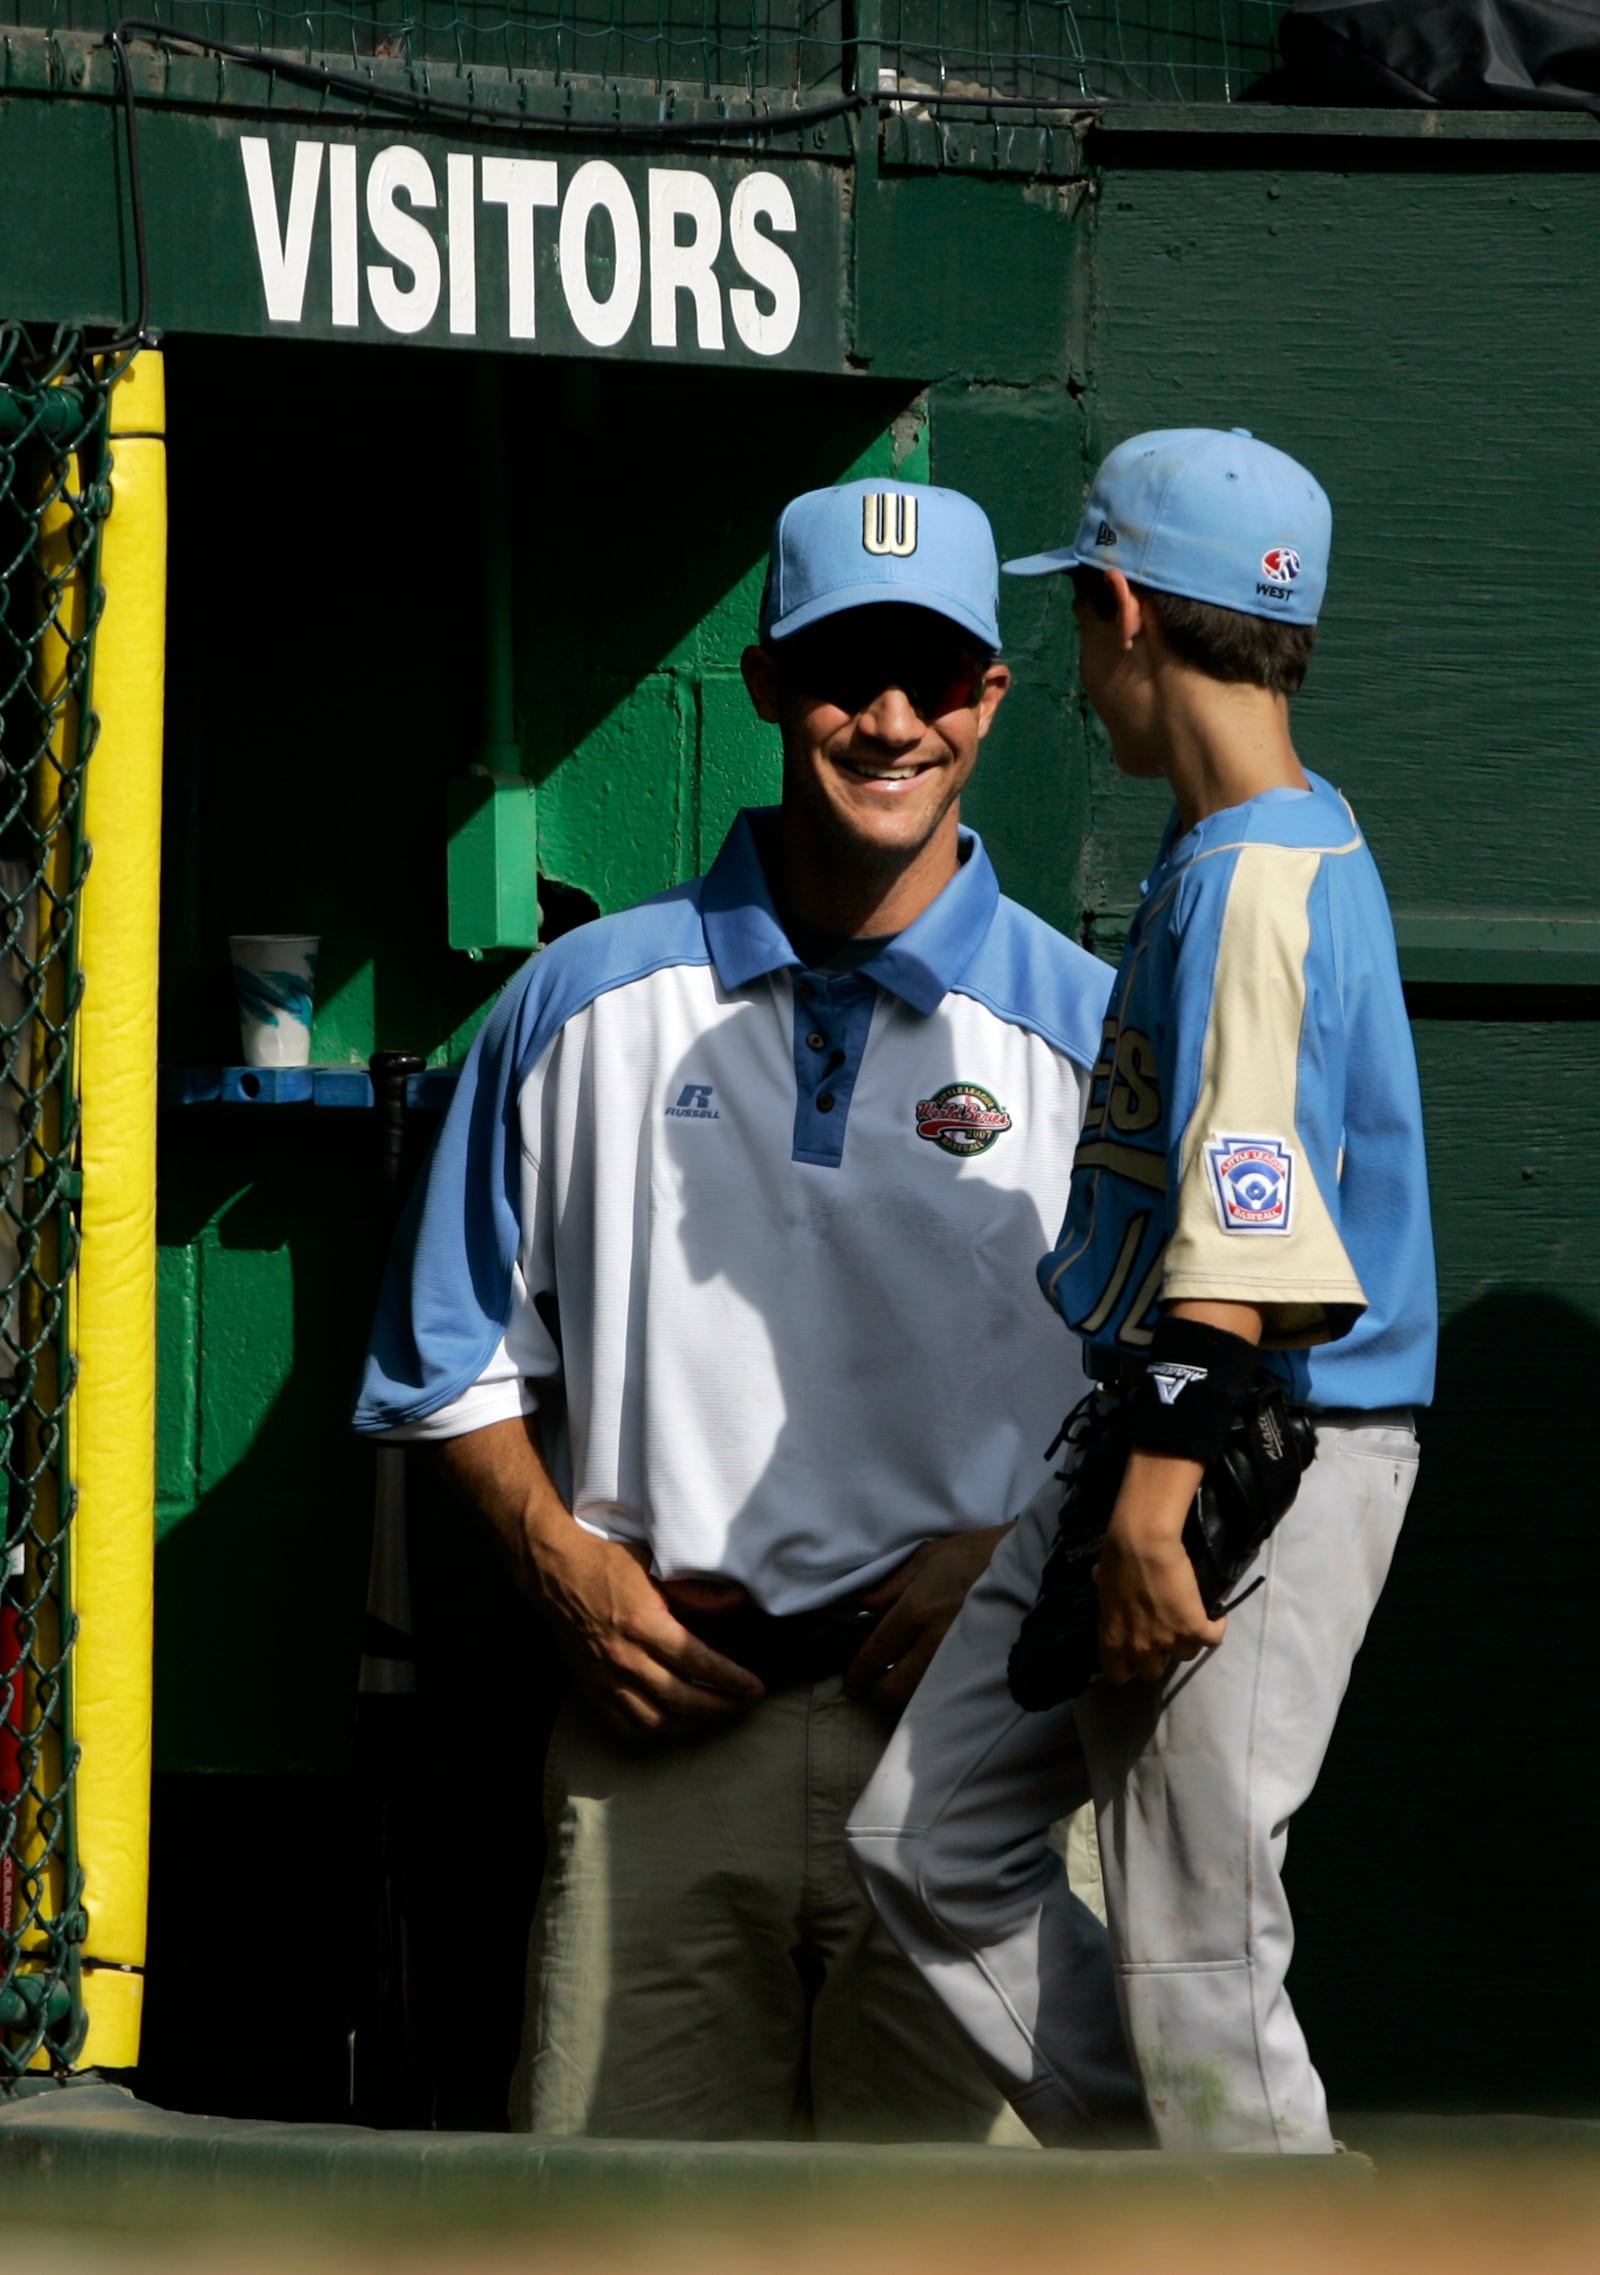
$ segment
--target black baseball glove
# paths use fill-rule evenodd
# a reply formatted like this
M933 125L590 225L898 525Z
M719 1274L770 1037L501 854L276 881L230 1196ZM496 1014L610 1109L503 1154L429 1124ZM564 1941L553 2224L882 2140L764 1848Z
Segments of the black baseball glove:
M1026 1710L1041 1711L1076 1697L1099 1673L1099 1601L1094 1575L1131 1449L1131 1423L1126 1398L1118 1391L1095 1390L1069 1416L1055 1445L1066 1448L1058 1539L1045 1565L1037 1602L1025 1617L1007 1663L1010 1693ZM1295 1498L1302 1475L1317 1453L1310 1417L1290 1407L1280 1383L1261 1381L1237 1414L1222 1451L1206 1470L1182 1534L1209 1617L1220 1616L1235 1585Z

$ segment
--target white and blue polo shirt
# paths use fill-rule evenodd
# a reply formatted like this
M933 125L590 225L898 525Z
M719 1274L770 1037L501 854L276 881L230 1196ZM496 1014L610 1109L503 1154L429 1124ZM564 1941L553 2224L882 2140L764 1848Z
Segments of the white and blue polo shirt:
M1048 1474L1043 1451L1083 1384L1073 1344L1040 1332L1031 1272L1062 1211L1111 978L1107 968L1002 895L980 841L964 830L958 874L925 913L848 977L805 971L773 907L749 814L741 816L707 877L578 929L533 958L503 996L469 1056L433 1161L398 1240L368 1360L356 1427L395 1438L443 1438L537 1409L555 1476L581 1524L605 1537L648 1543L660 1577L712 1572L742 1583L769 1613L790 1615L872 1584L923 1540L1010 1517Z

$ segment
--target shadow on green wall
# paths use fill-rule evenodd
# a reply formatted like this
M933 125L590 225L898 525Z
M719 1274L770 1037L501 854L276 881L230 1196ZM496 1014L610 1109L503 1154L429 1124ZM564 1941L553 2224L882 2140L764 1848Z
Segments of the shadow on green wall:
M534 1615L462 1512L413 1456L407 1477L418 1644L417 1746L406 1821L415 2037L404 2092L409 2122L446 2128L501 2129L520 2031L527 1940L543 1859L541 1791L545 1744L562 1682ZM149 1962L138 2090L157 2105L235 2116L336 2123L349 2118L347 2035L357 2012L365 1944L373 1933L372 1892L361 1879L363 1799L350 1768L221 1774L165 1769L155 1777ZM273 1657L275 1684L318 1681L290 1634ZM339 1668L345 1690L354 1678L349 1661ZM235 1673L260 1676L247 1658Z
M159 1237L163 1246L192 1251L194 1301L187 1314L163 1319L164 1399L187 1371L192 1394L187 1442L169 1452L157 1565L157 1766L178 1769L331 1770L343 1762L357 1662L372 1500L370 1455L346 1428L375 1290L381 1239L376 1127L370 1114L299 1108L198 1108L163 1116Z
M315 931L322 939L315 1055L361 1062L377 1047L454 1057L508 970L447 949L444 785L476 761L485 732L484 497L510 512L517 721L526 770L541 782L541 866L612 908L698 868L702 723L709 723L712 827L746 775L764 762L737 705L727 730L703 683L735 681L739 651L752 633L770 524L795 488L836 479L873 450L889 466L905 385L501 360L507 445L503 464L484 448L473 357L421 351L381 359L349 346L176 339L168 343L172 531L162 1010L163 1063L228 1061L238 1050L227 963L229 931Z
M1423 1455L1413 1507L1316 1796L1290 1838L1289 1879L1300 1936L1291 1989L1335 2107L1594 2110L1597 1988L1590 1950L1593 1903L1585 1793L1599 1725L1594 1682L1594 1604L1600 1596L1600 1528L1595 1522L1593 1405L1600 1376L1600 1329L1573 1306L1531 1287L1503 1286L1467 1305L1444 1328L1436 1405L1422 1427Z
M244 1108L171 1111L164 1119L160 1239L194 1258L193 1305L165 1319L169 1365L197 1370L189 1426L169 1439L157 1577L157 1750L148 2013L140 2086L161 2103L233 2114L336 2120L346 2115L346 2038L360 1977L355 1955L370 1932L360 1874L362 1810L351 1753L374 1478L373 1452L345 1424L367 1333L385 1226L374 1117L359 1112ZM500 2125L521 2014L523 1958L542 1855L539 1797L543 1750L560 1678L534 1619L465 1517L414 1458L407 1478L420 1675L413 1807L421 2123ZM301 1960L322 1985L289 2014L264 1988ZM420 1115L410 1128L414 1155L432 1134Z
M651 673L676 666L734 670L743 644L754 637L769 534L785 502L806 488L839 481L880 446L885 469L895 448L888 431L909 400L906 386L861 381L847 385L779 373L759 375L601 363L544 366L525 362L503 365L508 418L520 704L528 771L544 777L599 726L618 700ZM553 744L541 743L540 720L560 726Z

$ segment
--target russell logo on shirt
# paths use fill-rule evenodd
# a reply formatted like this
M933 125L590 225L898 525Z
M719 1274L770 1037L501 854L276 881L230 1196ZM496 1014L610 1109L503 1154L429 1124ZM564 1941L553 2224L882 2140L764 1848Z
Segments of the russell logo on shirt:
M963 1158L985 1152L999 1136L1012 1127L1012 1119L992 1094L977 1085L957 1080L915 1105L916 1134L950 1154Z
M683 1085L675 1103L667 1106L664 1111L668 1118L704 1119L720 1119L719 1111L712 1104L714 1090L712 1085L691 1082Z

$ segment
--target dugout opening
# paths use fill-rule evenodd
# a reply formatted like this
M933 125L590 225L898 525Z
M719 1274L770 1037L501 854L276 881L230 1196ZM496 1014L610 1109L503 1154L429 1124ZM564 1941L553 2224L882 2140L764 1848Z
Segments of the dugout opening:
M414 352L377 358L360 346L169 339L171 554L161 1004L159 1607L150 1976L139 2090L160 2104L244 2116L337 2120L350 2114L348 2033L366 1919L355 1696L374 1496L373 1455L346 1427L389 1215L376 1116L204 1080L238 1051L228 934L301 931L321 938L312 1059L357 1077L376 1051L412 1052L442 1075L458 1061L525 947L453 948L451 802L491 775L528 800L542 937L665 888L708 864L740 805L776 795L776 738L750 712L737 661L754 628L771 521L796 489L871 471L927 473L926 406L905 383ZM539 1861L538 1761L559 1688L527 1608L413 1463L408 1505L417 1629L415 1918L410 1928L415 2065L393 2114L450 2126L501 2126ZM320 1985L285 2024L280 1974L292 1946ZM411 1117L411 1152L425 1144L441 1090Z

